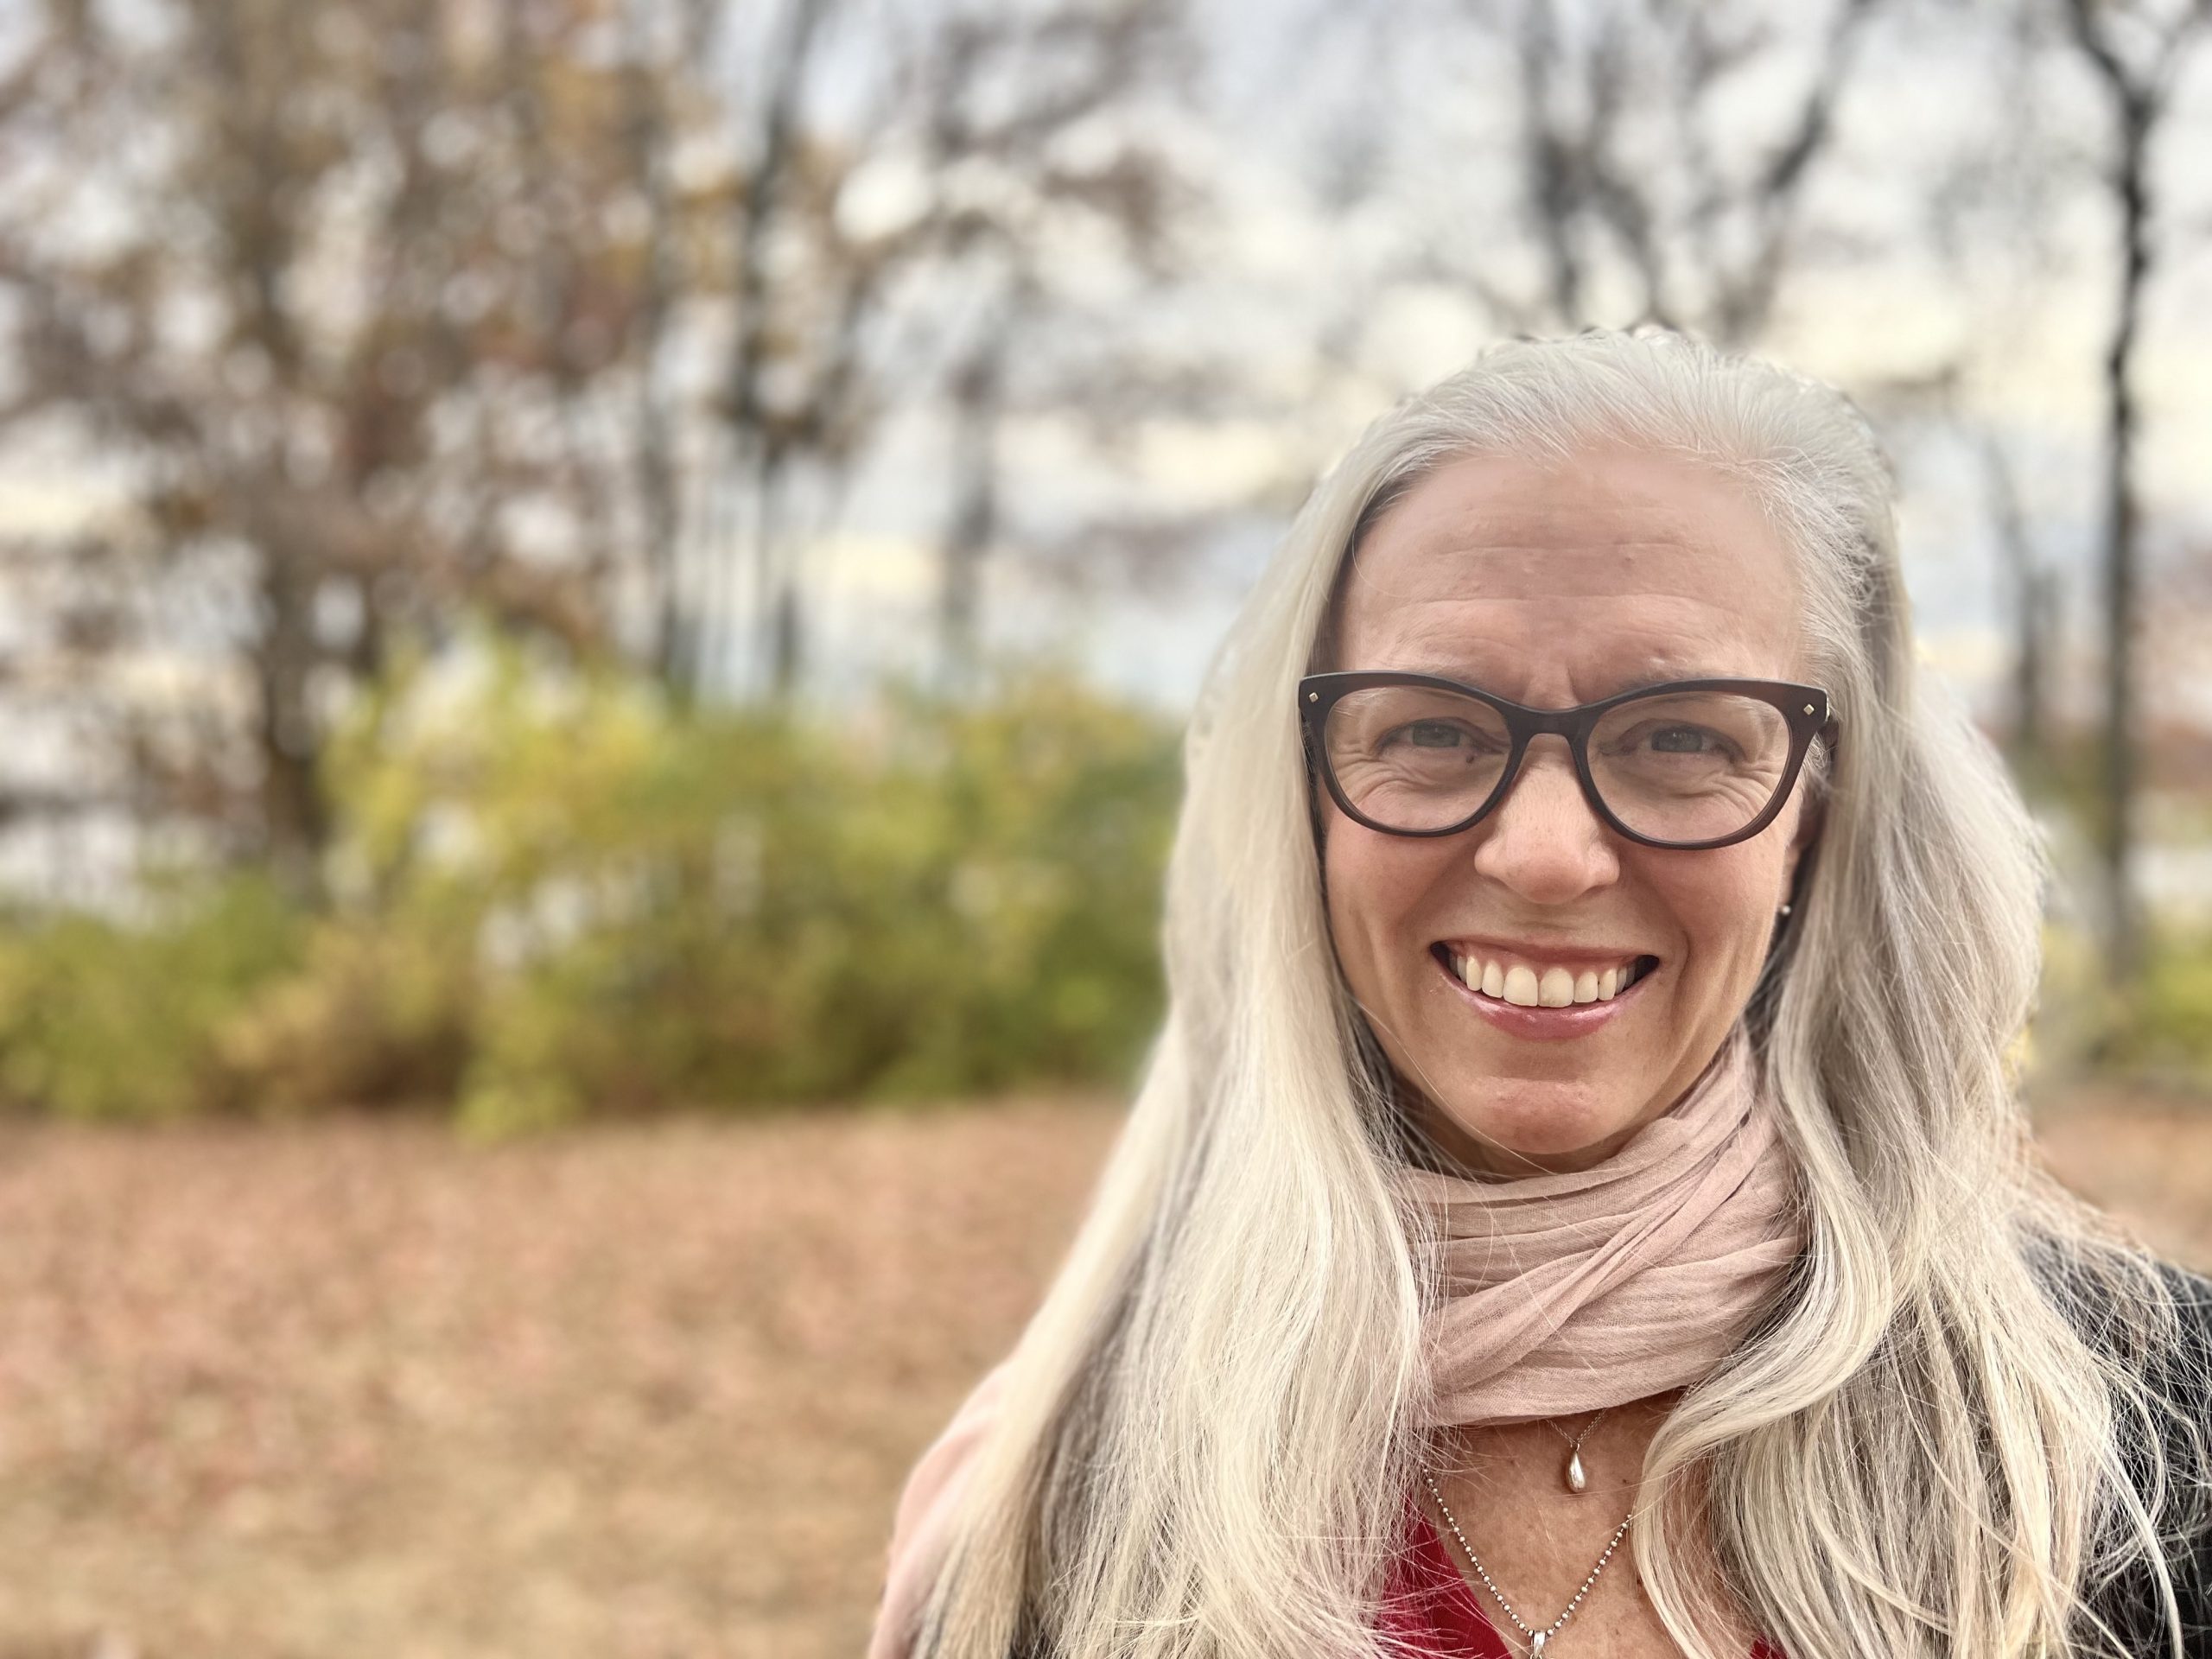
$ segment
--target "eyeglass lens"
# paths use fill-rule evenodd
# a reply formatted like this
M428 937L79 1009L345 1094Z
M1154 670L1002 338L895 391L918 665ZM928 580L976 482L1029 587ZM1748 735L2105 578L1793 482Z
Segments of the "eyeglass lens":
M1726 691L1662 691L1617 704L1600 717L1587 742L1591 776L1607 810L1632 832L1657 841L1696 842L1732 835L1756 821L1780 789L1791 747L1791 728L1779 708L1758 698ZM1495 792L1512 745L1500 711L1477 699L1440 689L1391 685L1352 690L1333 704L1324 728L1327 757L1340 789L1362 816L1386 829L1417 831L1446 829L1470 819Z

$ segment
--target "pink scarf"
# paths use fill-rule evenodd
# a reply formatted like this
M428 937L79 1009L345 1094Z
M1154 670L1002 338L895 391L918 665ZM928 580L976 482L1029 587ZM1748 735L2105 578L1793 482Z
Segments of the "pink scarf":
M1406 1168L1401 1177L1407 1200L1436 1217L1446 1297L1430 1319L1432 1423L1438 1426L1516 1422L1592 1411L1695 1382L1730 1352L1774 1300L1803 1241L1792 1162L1777 1132L1774 1104L1760 1089L1750 1039L1739 1024L1683 1100L1587 1171L1484 1182Z

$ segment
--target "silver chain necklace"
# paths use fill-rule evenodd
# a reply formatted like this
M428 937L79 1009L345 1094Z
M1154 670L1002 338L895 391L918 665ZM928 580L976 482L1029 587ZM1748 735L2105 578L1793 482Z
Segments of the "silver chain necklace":
M1510 1623L1529 1641L1531 1659L1541 1659L1549 1641L1564 1627L1592 1587L1630 1528L1633 1516L1633 1506L1618 1526L1595 1564L1559 1616L1545 1630L1536 1630L1522 1619L1488 1573L1444 1498L1433 1475L1424 1469L1421 1476L1433 1501L1471 1568Z

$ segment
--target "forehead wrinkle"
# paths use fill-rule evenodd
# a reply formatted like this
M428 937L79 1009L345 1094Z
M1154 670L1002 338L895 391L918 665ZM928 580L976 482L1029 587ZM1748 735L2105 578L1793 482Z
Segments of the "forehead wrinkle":
M1570 676L1579 698L1595 702L1619 692L1683 680L1767 678L1765 670L1737 664L1690 660L1671 660L1655 656L1610 653L1604 665L1587 675ZM1521 702L1516 675L1497 672L1478 661L1415 657L1402 664L1392 664L1394 669L1457 681Z
M1758 512L1761 505L1729 471L1629 446L1597 445L1560 465L1515 456L1469 454L1440 467L1408 491L1393 510L1431 481L1455 474L1470 486L1456 489L1433 508L1442 515L1487 531L1533 522L1548 528L1563 511L1596 520L1630 521L1640 528L1675 534L1705 517L1701 505L1669 496L1660 479L1694 479L1707 496L1727 495Z
M1562 527L1572 521L1571 540L1595 548L1693 547L1703 542L1701 514L1641 495L1626 500L1600 489L1505 505L1491 497L1436 506L1409 531L1414 543L1442 540L1519 550L1549 550L1560 545ZM1406 518L1387 514L1375 528L1408 534Z
M1579 526L1573 534L1563 536L1557 520L1552 520L1541 533L1527 539L1459 524L1433 524L1407 533L1408 550L1429 555L1456 554L1522 553L1548 556L1579 552L1689 551L1694 553L1710 550L1711 543L1682 527L1654 527L1639 524L1635 532L1607 536Z
M1525 652L1541 636L1560 632L1554 596L1499 596L1448 594L1408 596L1389 611L1357 619L1365 624L1358 632L1397 652L1452 652L1474 639ZM1611 595L1588 605L1570 635L1596 654L1612 658L1640 640L1651 656L1686 661L1693 652L1702 657L1713 645L1738 649L1751 645L1742 613L1696 595L1656 592ZM1633 606L1633 614L1624 619L1615 613L1619 605Z
M1593 616L1592 627L1573 632L1569 648L1556 651L1544 642L1541 614L1530 613L1544 601L1433 598L1401 607L1382 638L1374 639L1351 667L1427 673L1510 695L1532 670L1563 658L1573 683L1593 698L1636 686L1681 679L1771 677L1784 668L1745 636L1739 616L1696 599L1649 594L1647 613L1636 626L1607 625ZM1680 625L1670 626L1648 613L1651 607L1683 612Z
M1443 601L1539 602L1545 600L1642 601L1662 597L1705 602L1697 590L1710 579L1708 563L1726 563L1727 556L1708 544L1644 538L1615 543L1471 544L1455 540L1417 537L1391 546L1367 549L1352 560L1347 575L1347 608L1359 609L1363 595L1369 604ZM1518 588L1539 575L1548 590L1540 594L1494 591ZM1637 553L1657 556L1640 563Z
M1631 455L1589 457L1586 465L1563 469L1516 466L1473 488L1460 475L1463 467L1482 465L1473 457L1425 480L1379 518L1362 539L1369 549L1420 564L1452 556L1498 555L1555 561L1581 554L1689 556L1694 563L1713 556L1727 559L1726 549L1748 537L1779 546L1779 535L1768 516L1726 480L1668 467L1666 473L1719 499L1681 501L1632 475L1617 479L1605 463L1608 460L1639 460ZM1354 556L1354 575L1368 560ZM1750 507L1749 519L1732 509Z

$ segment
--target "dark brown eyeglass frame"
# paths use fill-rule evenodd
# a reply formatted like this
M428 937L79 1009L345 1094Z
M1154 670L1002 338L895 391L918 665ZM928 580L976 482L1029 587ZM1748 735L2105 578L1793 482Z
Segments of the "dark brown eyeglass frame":
M1568 709L1544 709L1517 704L1478 688L1440 677L1388 670L1312 674L1299 681L1298 696L1308 759L1338 807L1353 821L1380 833L1414 838L1433 838L1461 833L1489 815L1512 790L1530 740L1540 734L1556 734L1567 741L1585 799L1602 822L1632 843L1672 850L1706 850L1732 845L1757 835L1772 823L1792 792L1813 738L1819 737L1833 753L1840 727L1821 688L1787 682L1726 678L1688 679L1637 687L1604 700ZM1587 747L1600 717L1618 705L1660 695L1688 691L1723 691L1769 702L1784 716L1791 735L1790 750L1772 799L1750 823L1726 836L1694 842L1664 841L1637 832L1615 816L1604 801L1592 774ZM1405 686L1453 692L1474 699L1497 711L1506 726L1510 745L1498 782L1476 810L1457 823L1433 830L1407 830L1378 823L1353 806L1339 783L1325 741L1326 721L1336 703L1351 692L1383 686Z

